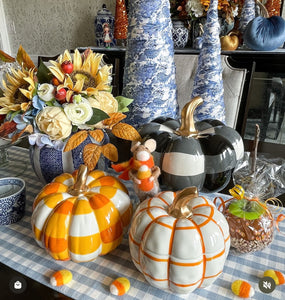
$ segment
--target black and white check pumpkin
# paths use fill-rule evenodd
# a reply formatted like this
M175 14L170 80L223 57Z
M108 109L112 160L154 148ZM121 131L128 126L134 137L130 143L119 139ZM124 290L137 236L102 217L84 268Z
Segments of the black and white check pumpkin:
M238 161L244 156L244 147L242 138L237 131L230 127L226 126L221 122L217 120L205 120L194 123L193 114L196 107L202 103L201 97L195 97L200 99L199 104L186 104L182 111L181 123L176 120L168 118L159 118L141 127L139 133L144 140L151 138L155 139L157 143L156 151L152 153L154 157L156 165L160 166L162 173L160 180L162 185L175 190L179 190L191 186L195 186L200 190L211 192L222 190L229 183L232 172ZM186 128L190 118L192 128L190 131ZM185 113L187 110L191 112L190 115ZM189 110L189 105L192 106Z

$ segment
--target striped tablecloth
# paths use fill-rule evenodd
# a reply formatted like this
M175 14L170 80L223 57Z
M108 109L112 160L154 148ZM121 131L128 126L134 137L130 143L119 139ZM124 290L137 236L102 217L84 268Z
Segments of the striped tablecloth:
M0 226L0 261L19 272L72 298L81 300L94 299L119 299L109 293L109 284L118 277L127 277L131 283L131 289L120 299L172 299L220 299L240 299L231 292L231 283L239 278L248 281L256 291L253 299L284 299L285 293L285 285L279 286L270 294L263 293L259 290L258 283L265 270L272 269L285 273L285 235L275 232L274 241L271 245L262 251L251 254L236 255L231 250L226 262L223 273L211 286L205 289L198 289L188 295L177 295L162 291L149 285L142 274L137 270L131 260L127 238L125 238L120 246L106 256L98 257L95 261L86 263L62 262L53 260L45 251L39 247L33 239L30 222L33 200L43 185L36 177L29 163L29 155L27 149L16 147L9 149L10 159L14 161L27 161L27 167L18 175L26 181L26 190L27 194L26 211L24 218L18 223L7 226ZM52 287L49 283L49 279L52 273L60 269L69 269L73 274L73 280L67 285L59 287ZM0 177L5 177L9 175L0 168ZM281 231L285 232L285 225L281 222L279 226ZM9 173L17 172L22 171L10 169ZM209 198L216 195L208 195Z

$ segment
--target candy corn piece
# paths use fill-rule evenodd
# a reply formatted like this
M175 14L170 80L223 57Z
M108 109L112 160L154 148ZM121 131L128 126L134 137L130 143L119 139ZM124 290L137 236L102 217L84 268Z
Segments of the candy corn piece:
M130 283L128 279L124 277L120 277L115 280L114 280L110 286L110 290L111 294L119 296L123 295L128 291L130 287Z
M232 283L231 288L232 292L236 295L243 298L248 298L253 296L255 292L251 285L247 282L242 280L237 280Z
M63 269L63 270L56 271L51 277L50 280L50 284L53 286L60 286L69 283L72 279L72 273L68 270Z
M280 285L285 283L285 279L284 274L278 271L275 271L270 269L265 271L263 276L265 277L269 277L273 278L276 284L276 285Z

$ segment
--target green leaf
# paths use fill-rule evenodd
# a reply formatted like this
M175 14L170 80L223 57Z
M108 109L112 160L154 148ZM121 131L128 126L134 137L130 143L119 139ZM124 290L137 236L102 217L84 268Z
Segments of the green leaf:
M133 102L133 99L127 98L122 96L118 96L114 98L118 101L118 112L127 112L130 110L126 107Z
M78 131L78 126L74 125L72 125L72 132L74 133Z
M42 60L41 59L40 64L37 73L37 75L39 83L49 83L53 77L53 75L45 64L44 64Z
M91 119L87 122L84 124L90 125L94 125L103 120L109 118L109 115L105 113L105 112L101 110L96 108L92 108L93 112L93 115Z
M15 116L21 113L21 110L17 110L19 111L10 112L8 113L7 118L8 120L12 121Z
M0 97L3 97L4 95L4 93L2 89L0 87Z

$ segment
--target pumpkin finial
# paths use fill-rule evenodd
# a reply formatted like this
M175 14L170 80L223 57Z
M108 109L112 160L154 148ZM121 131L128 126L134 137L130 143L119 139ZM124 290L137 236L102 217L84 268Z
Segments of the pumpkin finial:
M203 103L203 99L199 96L198 96L194 98L184 106L181 112L181 124L180 128L176 131L176 134L183 136L196 136L200 133L195 129L194 113L197 107Z
M174 202L170 205L168 213L172 216L176 218L188 218L192 216L192 211L187 204L188 204L189 200L193 199L198 197L198 191L197 187L189 187L182 190L178 193L173 201Z
M88 169L86 165L80 165L79 167L77 176L75 184L68 190L68 193L74 196L78 196L78 195L86 190L86 182L88 174Z

